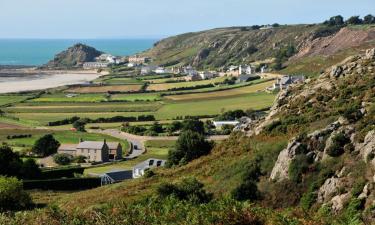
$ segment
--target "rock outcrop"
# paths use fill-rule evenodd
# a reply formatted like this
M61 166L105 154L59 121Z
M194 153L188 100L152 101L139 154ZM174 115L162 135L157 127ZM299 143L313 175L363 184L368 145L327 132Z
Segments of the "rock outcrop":
M60 53L55 56L54 59L47 63L44 67L54 69L66 69L82 67L83 63L88 62L92 62L96 60L94 59L104 53L102 52L101 52L92 47L82 44L77 44Z

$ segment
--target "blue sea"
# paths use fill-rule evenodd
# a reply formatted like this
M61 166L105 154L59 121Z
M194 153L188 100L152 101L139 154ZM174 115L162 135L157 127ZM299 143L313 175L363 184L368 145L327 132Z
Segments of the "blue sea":
M57 40L37 39L0 39L0 65L14 65L37 66L47 63L50 60L58 53L77 43L81 43L86 44L104 52L112 54L112 55L121 56L131 55L151 48L157 40L153 39L88 39L84 40L62 39Z

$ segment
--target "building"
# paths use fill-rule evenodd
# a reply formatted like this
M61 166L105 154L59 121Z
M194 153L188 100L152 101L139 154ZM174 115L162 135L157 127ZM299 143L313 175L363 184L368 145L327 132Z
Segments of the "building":
M268 91L283 90L290 86L292 84L294 84L304 82L305 78L302 74L302 76L293 76L287 75L289 76L284 76L280 78L278 78L272 87L267 88Z
M83 64L83 68L86 69L93 69L106 68L108 67L110 63L106 62L87 62Z
M256 68L253 67L249 65L243 65L245 66L240 65L238 70L239 74L239 75L246 74L255 74L256 72Z
M199 73L199 74L202 80L211 79L214 77L214 74L210 72L206 71L202 72Z
M162 74L167 73L165 68L163 67L158 67L153 71L157 74Z
M202 77L197 73L194 73L190 74L184 77L185 81L198 81L202 79Z
M128 171L113 171L100 175L101 181L101 186L120 182L125 180L132 179L132 171L130 170L126 170Z
M235 126L240 123L237 121L214 121L213 123L214 125L217 129L220 128L225 125Z
M236 81L236 83L243 83L254 80L259 79L260 79L260 76L259 76L255 74L241 74L243 75L239 75Z
M106 139L102 142L94 141L83 141L81 140L79 144L64 144L60 146L57 152L60 154L64 153L73 156L73 157L78 156L85 156L88 161L97 162L105 162L122 159L122 147L120 143L116 142L106 142Z
M141 75L145 75L150 74L158 67L155 66L143 66L141 69Z
M166 160L157 159L153 158L151 158L143 162L136 165L133 169L133 178L138 178L142 177L145 173L146 170L153 168L161 167L165 165L166 161Z
M136 65L147 63L150 61L150 58L146 57L141 57L137 55L129 57L129 63L132 63Z

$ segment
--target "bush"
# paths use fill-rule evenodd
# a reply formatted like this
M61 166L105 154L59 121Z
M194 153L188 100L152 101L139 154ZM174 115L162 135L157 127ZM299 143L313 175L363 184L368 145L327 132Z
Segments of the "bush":
M344 146L350 141L344 134L340 133L339 133L332 137L332 144L326 149L326 153L330 156L333 157L337 157L343 154L344 152Z
M32 202L30 197L27 192L24 191L23 188L22 182L20 181L16 178L11 178L0 176L0 211L17 210L24 209L31 205Z
M302 174L306 172L308 170L310 163L311 163L309 158L305 155L304 154L300 154L295 157L290 164L289 169L288 171L290 180L291 180L296 183L300 182L302 178Z
M75 174L83 174L84 170L84 168L80 167L65 167L67 168L62 168L47 170L42 171L40 179L49 179L66 178L74 178L75 176Z
M28 159L24 161L21 160L19 155L18 154L13 152L11 148L7 146L3 146L1 147L0 148L0 175L9 176L14 176L20 178L24 178L28 179L37 177L40 173L40 171L38 167L33 159Z
M78 131L82 132L86 132L85 127L85 126L87 122L86 120L80 120L82 119L75 121L73 124L73 128L74 128Z
M249 180L247 180L241 184L236 188L233 190L231 194L234 199L240 201L251 200L255 200L259 199L260 195L259 191L258 190L256 182Z
M176 143L175 148L170 150L168 156L168 164L169 166L173 165L177 165L186 163L205 155L209 154L213 146L213 143L206 141L204 136L199 133L191 131L183 131L180 135Z
M75 157L72 159L72 162L77 163L85 163L87 158L84 156L80 155Z
M186 200L192 202L196 204L208 203L212 198L212 194L208 193L204 190L204 185L198 181L194 178L188 178L183 180L181 181L183 182L176 184L163 184L158 187L157 192L159 197L164 198L171 196L175 197L180 200Z
M325 25L332 26L340 26L344 25L344 18L340 15L332 17L330 19L324 22Z
M60 144L51 134L47 134L36 141L32 149L32 152L37 155L44 156L48 156L56 153L58 148L59 148Z
M71 163L71 158L73 158L69 155L64 153L62 154L58 154L54 155L53 159L55 163L59 164L60 165L67 165Z
M201 121L197 119L187 119L183 121L182 130L185 131L190 131L197 132L201 134L204 134L205 132L204 127L204 123Z

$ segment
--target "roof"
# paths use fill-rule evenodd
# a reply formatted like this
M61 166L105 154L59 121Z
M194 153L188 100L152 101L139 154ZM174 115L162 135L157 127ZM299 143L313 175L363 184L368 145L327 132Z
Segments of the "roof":
M122 181L127 179L131 179L133 178L132 173L132 171L131 170L128 170L124 171L112 171L104 174L101 176L107 176L114 180L116 182Z
M107 145L110 150L113 149L117 149L117 147L118 147L120 143L118 142L107 142Z
M62 151L75 151L77 150L76 146L78 145L72 144L63 144L58 148L58 152L59 150Z
M158 159L154 158L150 158L143 162L136 165L133 169L144 169L152 167L155 167L164 166L166 162L166 160Z
M76 148L79 149L102 149L104 144L104 142L90 141L83 141L78 144Z

